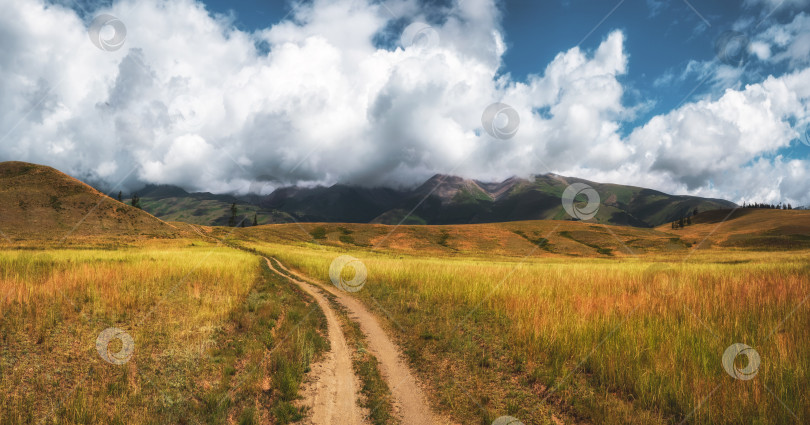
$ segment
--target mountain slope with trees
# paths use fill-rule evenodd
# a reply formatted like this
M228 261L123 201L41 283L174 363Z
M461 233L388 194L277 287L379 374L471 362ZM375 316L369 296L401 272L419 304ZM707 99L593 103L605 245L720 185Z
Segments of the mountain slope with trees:
M531 179L511 178L501 182L485 182L454 176L437 174L415 189L371 188L342 184L309 188L284 187L264 196L250 195L241 197L206 193L188 193L174 186L150 186L139 192L142 208L164 219L212 225L231 225L233 203L237 206L235 225L251 225L255 216L258 224L298 221L397 224L463 224L545 219L570 220L563 208L561 198L564 190L572 183L584 183L594 188L600 196L601 206L593 220L600 223L646 227L652 227L678 220L696 209L703 211L737 207L734 203L718 199L671 195L645 188L614 184L606 184L552 174L537 175Z

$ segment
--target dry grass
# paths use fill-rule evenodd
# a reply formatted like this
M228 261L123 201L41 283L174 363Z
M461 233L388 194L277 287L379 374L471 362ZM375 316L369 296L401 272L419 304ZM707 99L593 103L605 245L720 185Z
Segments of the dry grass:
M687 253L690 242L671 234L651 229L601 225L581 222L563 221L527 221L519 222L461 225L421 226L411 225L395 226L364 224L309 223L270 225L234 230L237 237L294 245L306 242L314 242L320 245L348 250L375 249L395 253L467 258L484 256L515 257L521 258L529 254L568 258L572 256L605 258L645 253L676 252ZM216 229L214 233L222 237L228 233L223 229Z
M802 210L747 209L721 210L700 213L694 217L693 224L675 230L671 229L669 224L658 226L658 230L671 233L681 238L696 241L704 241L703 246L735 247L760 250L810 249L810 211Z
M753 212L723 224L705 247L687 256L688 249L718 226L710 220L676 232L551 221L459 226L403 226L389 236L391 226L326 224L263 226L234 233L244 245L272 256L326 282L330 261L346 252L361 259L369 270L368 282L358 296L382 318L421 377L429 384L436 405L463 423L487 423L507 413L528 424L554 422L632 423L771 424L810 421L810 352L809 303L802 303L810 292L810 251L774 251L781 236L806 234L803 213ZM0 423L231 423L290 422L303 417L295 405L298 387L310 363L325 347L323 318L309 298L266 269L255 255L212 244L211 236L223 237L233 230L175 225L175 237L199 236L207 241L181 239L145 241L137 234L122 245L114 238L81 240L87 248L0 250ZM724 372L720 360L725 348L738 341L753 346L763 358L757 377L750 381L737 381ZM123 328L133 336L136 352L124 366L110 365L96 353L95 338L107 327ZM725 244L746 249L716 248ZM42 243L27 241L33 249Z
M810 420L810 399L803 389L810 386L810 335L808 305L799 305L810 291L809 252L762 253L740 251L696 251L685 264L683 254L618 259L506 258L472 259L394 255L359 249L348 253L362 259L370 274L360 298L392 320L390 327L404 346L411 361L436 390L438 403L468 423L487 421L502 414L512 414L527 423L546 423L552 414L597 423L676 423L688 418L691 422L710 424L754 423L771 424ZM333 258L347 251L329 247L280 245L255 242L250 245L328 283L328 267ZM763 362L754 381L733 380L721 367L721 357L726 347L737 342L748 343L760 353Z
M298 384L313 357L324 348L318 317L300 295L261 269L259 259L251 254L203 243L186 241L117 250L78 250L0 251L0 424L28 423L35 420L50 423L139 423L222 422L244 418L247 422L271 417L292 419L301 415L290 403L296 397ZM105 363L95 348L97 335L109 326L123 329L134 338L134 354L124 365ZM117 352L122 344L114 340L109 351Z
M108 197L87 185L50 167L20 162L0 162L0 246L38 245L56 243L92 243L104 238L108 243L119 243L123 240L137 241L142 239L177 237L177 229L143 211Z

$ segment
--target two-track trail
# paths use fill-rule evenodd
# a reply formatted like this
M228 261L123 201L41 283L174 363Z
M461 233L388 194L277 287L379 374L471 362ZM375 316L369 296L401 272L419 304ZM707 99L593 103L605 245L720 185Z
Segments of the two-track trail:
M293 280L303 288L309 288L309 291L316 291L315 287L325 290L332 294L339 303L348 310L350 318L358 323L366 337L369 351L375 356L379 363L380 370L393 396L395 414L404 425L451 424L452 422L433 413L430 407L424 392L402 356L399 347L392 341L371 312L357 299L335 287L320 284L316 281L295 271L289 269L279 262L278 266L290 276L294 276ZM325 312L331 308L327 305L322 307ZM268 259L271 269L276 270Z
M303 392L305 403L311 410L311 414L305 421L314 425L331 424L362 424L367 423L364 419L366 415L358 404L359 381L354 373L350 351L336 315L325 296L307 283L291 279L304 291L314 298L326 317L328 338L330 345L330 351L326 353L323 359L312 365L310 374L315 378L310 384L305 386ZM265 259L269 267L273 272L283 275L273 265L269 259Z

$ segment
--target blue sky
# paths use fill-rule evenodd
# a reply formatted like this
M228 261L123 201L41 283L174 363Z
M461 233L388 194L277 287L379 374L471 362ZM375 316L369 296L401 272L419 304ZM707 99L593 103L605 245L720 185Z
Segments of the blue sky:
M750 29L771 22L788 23L797 12L783 5L765 4L750 4L740 1L649 1L630 0L622 1L563 0L543 1L521 0L506 0L498 4L503 13L502 24L508 46L500 73L510 73L516 80L525 80L528 75L540 73L560 52L578 45L585 49L595 49L610 30L622 29L627 37L626 45L630 56L630 69L625 78L632 91L626 94L630 100L655 102L635 120L624 123L625 132L652 116L669 110L684 102L722 88L701 83L703 76L693 74L684 79L656 85L656 80L684 72L692 61L710 61L715 59L715 42L722 33L731 29ZM271 26L290 16L297 2L289 1L229 0L210 0L205 3L211 12L233 16L235 26L246 31L254 31ZM758 82L771 73L784 73L786 66L749 65L747 70L734 84ZM446 1L421 1L425 10L439 10L450 3ZM437 12L428 24L440 24L444 17ZM738 25L743 20L749 25ZM804 152L803 145L796 148Z
M714 84L699 73L687 73L684 78L667 80L668 76L686 73L691 62L709 62L716 58L715 43L724 31L735 30L744 33L755 31L771 23L788 23L798 10L782 3L757 4L738 1L671 1L661 0L633 1L557 0L553 1L505 0L499 6L503 13L502 24L508 46L500 73L508 73L517 80L525 81L528 75L540 73L557 54L574 46L590 49L596 48L606 33L614 29L621 29L627 36L626 46L630 56L630 68L625 78L628 90L626 94L628 102L645 102L649 105L635 118L622 123L621 131L624 135L651 117L668 111L688 101L708 95L716 95L727 87L737 87L760 82L769 75L787 72L787 64L771 65L748 60L740 67L742 72L735 80ZM214 12L232 16L237 27L250 31L268 27L289 16L294 9L296 2L241 0L229 1L211 0L205 3ZM790 146L777 150L777 154L793 157L807 157L810 153L810 145L795 143ZM448 1L422 1L425 9L441 9ZM440 13L434 16L437 24L444 18Z
M630 66L625 78L628 89L627 102L644 102L648 105L635 118L623 122L621 130L624 135L651 117L668 111L692 99L720 94L725 88L760 82L770 74L778 75L788 71L787 64L765 64L750 60L747 53L739 75L735 79L717 84L696 72L687 72L692 62L709 62L716 59L715 43L724 32L735 29L744 34L754 32L772 23L787 23L805 7L792 8L782 2L760 4L755 2L731 1L668 1L664 0L626 1L557 0L553 1L505 0L498 5L502 12L502 25L508 47L499 73L508 73L517 80L524 81L531 74L540 73L557 54L574 46L590 49L596 48L606 33L619 28L627 35L626 45L630 56ZM295 1L211 0L204 3L213 12L231 16L236 26L247 31L255 31L272 25L290 16L296 5ZM777 154L806 158L810 153L810 146L800 143L777 150ZM439 10L452 2L423 0L425 10ZM443 16L438 12L430 23L441 23ZM683 78L667 79L684 73Z
M347 0L263 1L128 0L75 2L71 0L0 0L4 58L0 61L1 129L10 143L0 143L0 158L46 163L89 181L134 188L147 183L175 184L194 191L245 192L262 176L275 176L262 187L346 183L373 186L414 186L437 172L490 181L549 172L600 181L643 186L672 193L724 198L737 202L810 203L810 49L810 0L673 1Z

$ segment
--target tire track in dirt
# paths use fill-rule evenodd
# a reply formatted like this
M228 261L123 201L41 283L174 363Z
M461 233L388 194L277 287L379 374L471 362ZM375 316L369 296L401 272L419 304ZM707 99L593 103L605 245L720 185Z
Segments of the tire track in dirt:
M329 285L321 285L317 281L290 269L278 262L280 268L289 274L329 292L349 311L351 319L357 322L367 339L369 351L376 357L379 363L381 372L393 396L395 413L404 425L447 424L454 424L449 419L434 414L430 407L425 394L403 357L399 348L389 337L373 314L357 299L347 293Z
M320 361L312 365L310 375L313 379L304 385L303 392L304 404L311 408L311 416L306 419L305 423L319 425L343 423L348 424L365 424L365 412L358 404L359 380L354 373L350 351L336 315L330 306L328 300L310 284L296 279L287 277L301 288L305 292L314 298L323 312L327 320L327 329L330 349ZM275 268L270 260L265 258L268 266L273 272L285 276Z

